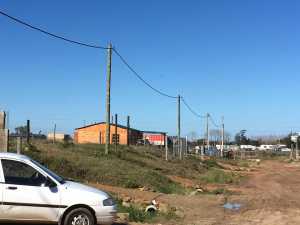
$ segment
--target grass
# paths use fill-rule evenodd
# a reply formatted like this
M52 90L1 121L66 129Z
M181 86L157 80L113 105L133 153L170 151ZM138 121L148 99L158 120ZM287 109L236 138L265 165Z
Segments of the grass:
M186 191L181 185L169 179L162 171L168 168L160 168L157 161L163 161L153 154L148 154L145 158L143 154L132 148L122 147L118 153L113 151L107 157L104 153L104 146L98 145L71 145L55 144L44 142L38 142L31 146L25 153L36 160L41 162L52 170L53 170L65 177L74 179L83 182L96 182L105 184L130 188L147 187L156 192L169 193L175 193L182 194Z
M223 172L222 168L215 159L206 160L202 161L194 156L190 156L182 160L173 160L165 161L163 158L163 150L153 149L146 147L135 147L119 146L117 151L112 148L109 155L105 155L103 145L91 144L83 144L77 145L70 143L58 143L54 144L46 141L33 141L32 145L28 147L23 153L42 163L52 170L65 177L83 182L98 183L129 188L146 187L153 191L157 192L166 193L185 194L187 190L178 183L172 180L167 176L173 175L209 183L234 183L238 181L238 175Z
M169 211L165 213L159 212L150 213L144 212L146 211L141 208L140 208L135 205L131 205L130 207L126 207L122 205L122 200L118 199L117 200L117 206L118 212L123 213L128 213L129 215L129 222L148 222L167 221L171 220L178 219L178 218L174 211L170 210Z
M241 178L241 177L238 173L228 172L224 172L223 170L219 170L214 168L206 172L200 179L204 182L207 183L230 184L235 184L239 182Z

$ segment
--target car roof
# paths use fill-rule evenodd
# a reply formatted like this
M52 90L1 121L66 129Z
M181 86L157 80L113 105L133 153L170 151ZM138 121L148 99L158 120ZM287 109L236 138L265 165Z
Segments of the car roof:
M9 159L22 160L30 160L30 158L24 155L16 154L17 153L12 153L0 152L0 159L3 158Z

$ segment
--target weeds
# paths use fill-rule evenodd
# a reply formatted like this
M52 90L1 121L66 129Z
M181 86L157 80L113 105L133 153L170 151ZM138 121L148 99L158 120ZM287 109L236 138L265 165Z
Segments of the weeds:
M208 183L214 183L225 184L238 183L240 180L241 176L235 173L231 172L224 172L223 170L217 169L212 169L208 171L207 172L203 177L202 175L201 179L202 181Z

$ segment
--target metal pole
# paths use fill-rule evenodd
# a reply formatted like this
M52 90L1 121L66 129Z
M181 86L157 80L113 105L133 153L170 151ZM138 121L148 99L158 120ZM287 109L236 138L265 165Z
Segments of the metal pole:
M296 144L296 148L295 152L296 156L295 155L297 161L299 159L299 155L298 144L298 138L297 136Z
M165 136L165 160L168 161L168 137L166 133Z
M17 154L21 154L22 144L22 137L17 137Z
M224 132L225 134L224 125L224 118L222 115L222 132L221 130L222 134L221 133L222 137L220 138L222 138L221 147L221 157L223 157L224 145L224 134L225 136Z
M130 116L127 116L127 146L131 145L130 144L131 137L129 136L131 135L130 132Z
M186 135L186 142L185 155L189 154L188 153L188 137Z
M117 151L118 141L118 131L117 133L118 127L118 116L119 115L115 114L115 151Z
M207 114L206 129L206 134L207 138L206 136L207 144L206 142L207 146L207 151L209 148L210 143L209 136L209 116L210 116L208 112Z
M56 124L54 124L54 128L53 137L53 145L55 143L56 139Z
M27 135L26 133L27 138L26 141L27 139L27 144L30 144L30 120L27 120L27 125L26 129L27 127L27 133L26 131Z
M182 159L182 154L181 139L181 111L180 107L181 107L180 105L181 101L181 97L182 96L178 95L178 122L177 120L178 124L178 144L179 158Z
M111 65L112 51L112 47L111 42L108 47L107 66L107 71L106 90L106 129L105 148L105 154L107 154L109 153L110 145L110 98L111 80Z

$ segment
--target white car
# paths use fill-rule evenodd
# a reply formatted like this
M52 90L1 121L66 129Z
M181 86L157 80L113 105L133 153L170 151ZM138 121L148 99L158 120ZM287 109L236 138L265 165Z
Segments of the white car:
M112 224L115 220L117 211L114 200L106 193L94 188L81 184L66 180L51 171L33 160L26 156L9 153L0 153L0 221L15 222L28 222L33 223L37 222L48 223L57 223L61 225L84 225L107 224Z

